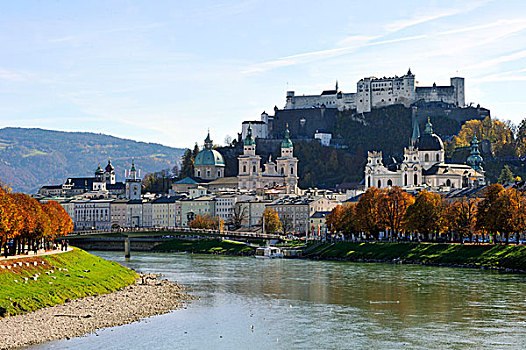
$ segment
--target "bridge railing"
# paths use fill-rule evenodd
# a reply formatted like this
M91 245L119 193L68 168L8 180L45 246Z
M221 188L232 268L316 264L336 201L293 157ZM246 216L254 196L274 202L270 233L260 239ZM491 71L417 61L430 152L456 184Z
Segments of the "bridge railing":
M93 235L115 233L119 233L124 234L129 233L156 232L165 233L166 235L170 235L170 233L207 234L224 236L244 237L274 239L279 239L283 237L278 234L268 234L246 231L236 231L204 229L186 228L130 228L114 230L81 230L72 232L73 235Z

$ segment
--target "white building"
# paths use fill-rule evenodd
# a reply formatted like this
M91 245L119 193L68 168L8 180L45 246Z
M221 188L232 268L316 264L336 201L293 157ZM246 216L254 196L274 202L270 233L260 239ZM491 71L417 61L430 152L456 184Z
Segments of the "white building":
M73 201L75 213L74 230L109 230L111 227L111 223L110 206L113 200L80 200L76 201Z
M251 127L249 126L246 138L243 139L244 149L243 154L238 157L239 166L238 181L238 188L242 190L254 190L260 188L270 188L276 186L286 186L286 193L296 193L298 180L297 169L297 158L293 156L293 145L291 141L288 128L286 130L284 139L281 143L281 156L274 162L269 158L268 162L264 164L264 169L261 168L261 157L256 154L256 142L252 136Z
M404 158L402 162L384 166L381 152L368 152L368 159L365 168L365 188L375 187L380 188L395 186L406 188L419 187L438 189L460 188L474 186L484 183L484 174L481 166L482 158L471 166L463 164L446 164L444 147L441 138L433 132L432 125L428 118L424 134L420 135L418 124L415 120L410 145L404 149ZM478 142L475 148L478 153Z
M128 178L126 180L126 197L127 199L136 200L140 200L141 198L141 180L138 176L137 171L135 167L134 161L132 161L132 166L130 170Z
M314 133L314 138L318 140L323 146L330 146L330 144L332 137L332 133L324 131L316 130L315 135Z
M344 93L338 90L338 86L336 83L336 89L323 91L321 95L310 95L296 96L294 91L287 91L285 109L293 109L319 107L338 108L339 110L354 109L359 113L368 112L375 108L397 104L402 104L408 108L414 102L422 100L428 102L443 102L451 104L457 107L464 107L465 103L464 82L464 78L458 77L451 77L449 86L438 86L434 84L430 87L417 87L415 84L415 76L409 70L406 74L400 77L385 77L381 78L371 77L364 78L357 82L357 88L356 93Z
M269 120L269 116L265 111L261 115L261 120L249 121L244 121L242 124L242 139L245 139L247 136L249 127L251 127L252 131L251 130L253 139L264 138L262 139L268 138L269 134L268 124Z
M218 216L227 223L232 220L233 215L235 206L237 201L237 196L234 194L226 194L222 195L215 196L215 215Z

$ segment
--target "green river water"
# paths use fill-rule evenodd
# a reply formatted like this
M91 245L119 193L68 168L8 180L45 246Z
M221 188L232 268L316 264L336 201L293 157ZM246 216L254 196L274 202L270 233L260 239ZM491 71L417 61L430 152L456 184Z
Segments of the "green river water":
M300 260L268 260L245 257L228 257L181 254L134 253L131 259L125 260L120 252L94 252L99 256L116 261L142 272L161 273L168 279L186 285L190 292L200 297L186 308L128 325L101 330L90 336L42 344L31 349L325 349L526 349L526 275L511 274L469 269L440 268L408 265L370 264Z

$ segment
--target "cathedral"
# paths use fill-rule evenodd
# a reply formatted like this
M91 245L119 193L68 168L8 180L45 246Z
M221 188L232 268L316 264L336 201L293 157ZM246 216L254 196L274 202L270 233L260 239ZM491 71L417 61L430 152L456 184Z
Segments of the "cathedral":
M246 137L243 140L243 154L238 157L239 166L238 181L238 189L253 190L260 188L268 188L276 186L285 186L287 193L296 193L298 180L297 169L297 158L293 156L293 146L288 128L288 125L285 132L284 139L281 143L281 156L274 162L270 156L263 169L261 167L261 157L256 154L256 142L252 135L252 129L249 124Z
M409 146L404 149L403 161L384 166L382 158L382 152L373 151L368 153L367 163L365 167L365 188L375 187L380 188L395 186L406 188L422 187L435 190L470 187L484 184L484 172L481 165L483 160L478 149L478 142L475 136L471 143L471 153L467 160L468 165L464 164L455 164L445 163L445 152L443 143L440 137L433 132L433 127L428 117L428 119L424 132L421 136L418 123L414 120L413 131Z

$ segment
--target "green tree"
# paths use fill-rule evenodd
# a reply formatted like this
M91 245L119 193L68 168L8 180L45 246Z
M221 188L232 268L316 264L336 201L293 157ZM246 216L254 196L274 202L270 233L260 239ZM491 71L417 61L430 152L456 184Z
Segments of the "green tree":
M190 149L186 149L183 158L181 169L179 174L179 178L192 177L193 177L194 173L194 159L192 156L192 152Z
M500 174L498 179L498 183L503 184L513 183L515 181L515 177L513 173L508 165L504 165L504 166Z

